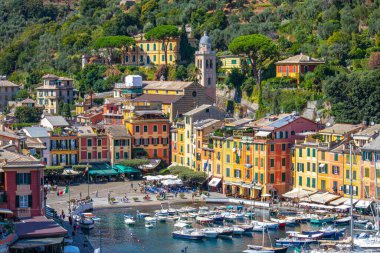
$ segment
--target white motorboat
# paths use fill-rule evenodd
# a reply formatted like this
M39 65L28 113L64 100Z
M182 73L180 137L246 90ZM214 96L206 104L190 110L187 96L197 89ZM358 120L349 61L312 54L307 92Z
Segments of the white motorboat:
M155 217L145 217L144 219L146 222L155 223L157 222L157 218Z
M129 225L133 225L137 222L132 218L130 217L126 217L124 220L125 224Z
M204 228L199 231L202 232L206 238L216 238L218 236L218 232L215 229L211 228Z
M376 252L378 252L380 249L380 237L379 233L378 233L374 235L368 235L364 233L362 233L356 238L354 238L354 245L359 247L364 250L370 250Z
M279 228L279 224L277 222L263 221L264 222L256 221L252 221L252 223L251 223L254 227L257 226L263 226L268 229L272 229L275 230Z
M94 227L95 222L91 219L89 218L87 219L86 217L85 219L81 219L79 222L79 226L83 229L93 229Z
M148 228L153 228L154 227L153 223L145 223L145 227Z
M157 217L156 215L156 219L161 222L166 222L168 218L167 216L162 216L158 215Z
M176 222L174 225L174 227L181 228L190 228L192 227L191 224L183 222Z
M188 229L184 228L184 229L177 231L172 232L172 236L175 238L185 239L192 240L201 240L205 237L203 233L201 232L196 231L193 229Z
M201 217L200 216L196 217L197 224L198 223L202 224L209 223L213 222L213 219L206 217Z
M144 213L140 212L137 210L136 212L137 218L144 218L150 216L150 214L148 213Z
M242 235L244 233L244 229L240 228L241 227L234 226L233 229L233 235Z
M215 230L218 234L218 236L232 236L233 234L233 230L232 228L222 227L219 227L215 228Z
M168 218L167 216L167 221L173 222L178 220L180 217L178 216L169 216Z

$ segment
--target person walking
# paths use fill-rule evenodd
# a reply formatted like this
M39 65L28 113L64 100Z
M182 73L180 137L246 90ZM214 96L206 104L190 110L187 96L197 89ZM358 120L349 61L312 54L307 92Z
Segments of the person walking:
M134 189L133 184L132 182L131 185L131 189Z

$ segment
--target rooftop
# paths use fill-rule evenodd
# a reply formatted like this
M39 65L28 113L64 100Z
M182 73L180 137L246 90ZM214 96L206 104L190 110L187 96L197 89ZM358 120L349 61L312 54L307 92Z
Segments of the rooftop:
M48 130L47 132L46 128L38 126L35 126L31 127L25 127L22 129L25 133L27 136L37 138L45 138L49 137Z
M109 126L105 126L106 130L112 137L117 138L127 137L131 137L128 131L124 125L111 125Z
M335 134L344 134L357 130L357 131L361 129L364 126L360 125L344 124L336 124L332 126L324 129L320 131L320 133Z
M248 125L251 127L259 127L257 128L263 127L267 127L278 128L283 126L287 124L297 118L299 118L299 116L295 116L290 114L277 114L279 115L274 115L268 116L252 122Z
M140 96L135 98L134 101L139 102L147 101L148 102L156 102L169 103L173 103L179 100L184 96L180 95L170 95L152 94L143 94Z
M10 165L12 165L9 163L15 163L23 165L30 166L31 162L32 164L40 162L36 159L30 156L24 155L17 152L16 151L13 145L8 145L6 146L0 147L0 160L6 159L5 166ZM41 166L43 166L42 163Z
M325 61L320 59L309 57L311 56L303 55L301 52L301 54L293 56L283 60L276 62L276 64L299 63L308 63L321 64L325 63Z
M23 238L32 238L45 237L64 236L67 234L67 230L58 225L55 221L51 219L47 219L46 217L42 216L38 216L29 219L25 219L19 222L15 222L15 229L16 233L20 239Z
M14 83L10 81L6 80L0 80L0 87L19 87L19 85L17 85Z
M80 126L76 129L78 129L78 136L96 136L96 134L93 130L92 127L88 126Z
M208 104L204 104L200 106L183 114L185 116L191 116L203 111L204 110L213 106Z
M193 84L195 82L176 81L143 81L143 89L146 90L182 90Z
M364 145L362 149L365 150L380 152L380 136L378 137L371 142L365 145Z
M45 118L52 126L57 127L64 127L69 126L69 124L65 119L64 117L60 116L46 116Z
M376 124L371 126L370 126L367 128L355 134L354 133L354 138L359 136L366 137L372 137L377 134L379 134L380 130L380 124Z
M28 98L23 100L22 99L21 103L36 103L36 101L32 99Z
M219 122L220 122L220 120L212 119L207 119L205 120L199 121L194 123L194 126L195 128L200 130L213 125Z

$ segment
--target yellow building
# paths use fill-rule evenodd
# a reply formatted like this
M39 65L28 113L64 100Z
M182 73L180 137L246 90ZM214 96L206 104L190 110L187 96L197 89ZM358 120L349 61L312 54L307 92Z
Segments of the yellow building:
M184 143L185 127L184 122L177 122L176 125L172 131L171 130L172 136L172 151L171 149L172 157L172 164L176 165L185 166L184 154L185 142Z
M138 66L139 65L149 65L147 64L161 65L165 64L165 55L163 43L160 41L150 41L145 39L142 35L138 35L140 36L135 37L136 43L134 46L129 47L127 52L124 58L122 64ZM167 47L167 60L168 64L174 64L178 61L180 61L180 54L179 50L180 38L174 38L170 39Z
M220 61L220 69L226 71L224 72L229 73L233 70L232 69L236 68L240 70L242 67L242 63L243 59L242 56L234 55L224 55L222 56L218 56L218 60Z

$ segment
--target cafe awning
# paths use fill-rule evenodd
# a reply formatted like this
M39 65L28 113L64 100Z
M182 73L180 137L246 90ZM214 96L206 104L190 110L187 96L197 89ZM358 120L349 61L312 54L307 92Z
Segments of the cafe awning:
M95 176L111 176L118 175L118 172L113 169L108 169L103 170L90 170L89 174Z
M298 188L298 187L282 195L282 197L287 198L293 199L296 198L303 198L311 195L315 193L315 191L306 190L302 188Z
M262 131L258 131L255 135L255 137L268 137L271 133L272 132Z
M11 247L10 245L10 249L21 249L19 250L25 249L36 248L46 246L62 244L64 238L62 237L54 237L48 238L50 237L46 238L36 238L20 239L15 242Z
M310 196L310 201L313 202L321 204L327 204L332 201L336 199L340 198L340 196L334 194L328 193L330 192L327 192L323 193L317 193Z
M350 199L343 197L342 197L340 198L339 198L330 202L329 204L333 206L337 206L341 205L347 201L348 200Z
M373 202L372 200L359 200L355 206L355 208L360 208L365 209L369 207Z
M216 187L221 181L221 178L213 177L212 180L211 179L208 185L212 187Z
M12 216L13 213L10 209L2 208L0 208L0 214L11 214Z
M113 167L120 173L140 173L142 172L138 169L131 167L125 166L118 164Z

